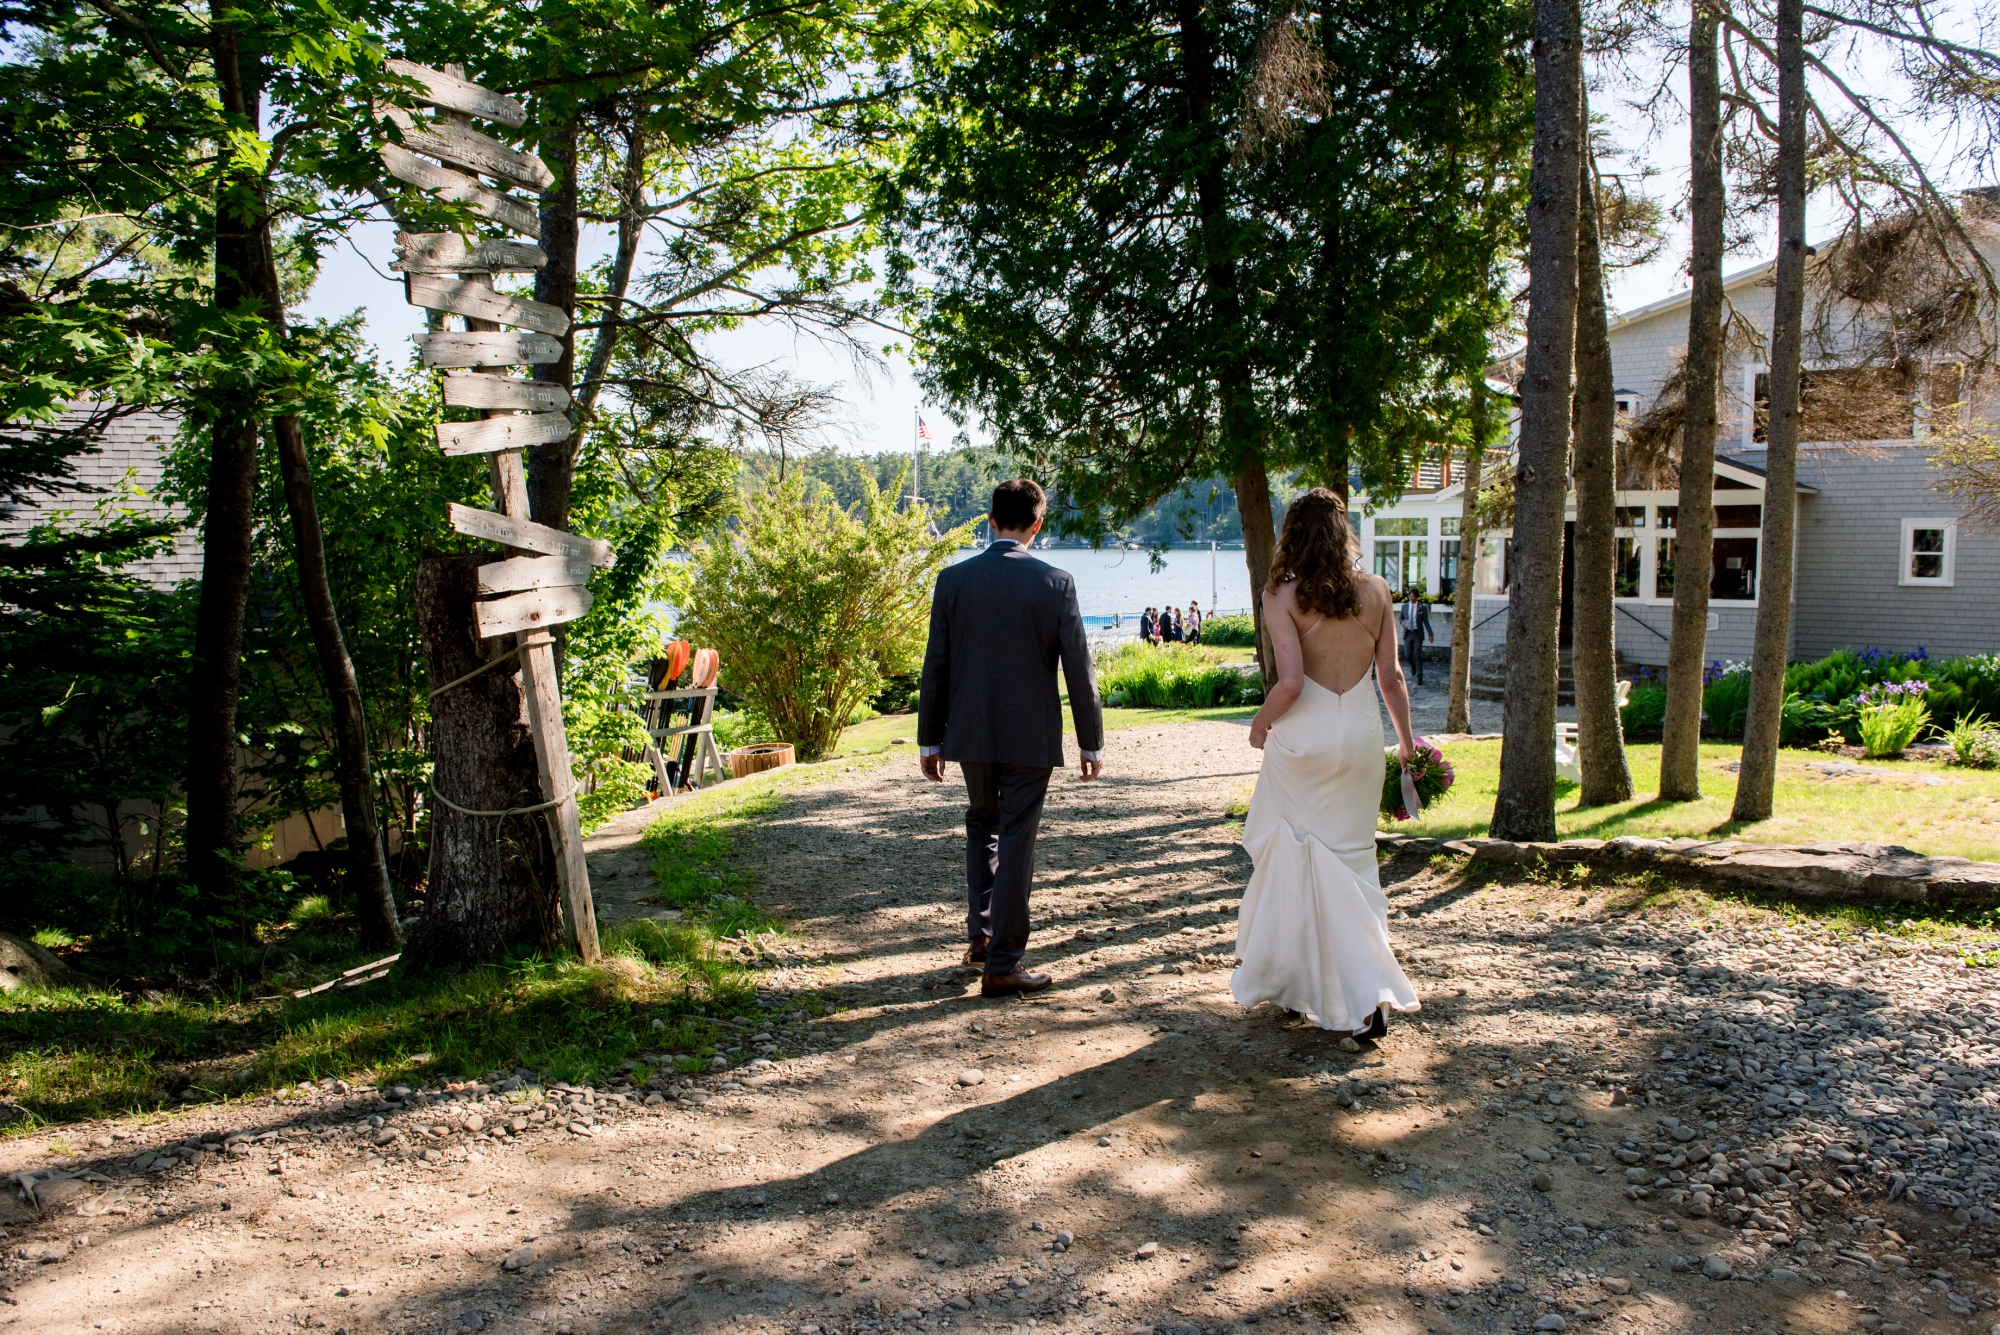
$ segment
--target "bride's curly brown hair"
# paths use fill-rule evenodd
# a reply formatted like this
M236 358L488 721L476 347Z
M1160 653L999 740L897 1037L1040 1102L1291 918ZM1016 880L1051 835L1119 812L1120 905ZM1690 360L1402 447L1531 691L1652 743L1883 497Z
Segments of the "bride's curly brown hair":
M1316 487L1296 497L1287 510L1267 588L1272 592L1291 580L1297 580L1296 598L1300 608L1337 620L1359 614L1359 590L1353 567L1359 546L1348 521L1345 502L1328 488Z

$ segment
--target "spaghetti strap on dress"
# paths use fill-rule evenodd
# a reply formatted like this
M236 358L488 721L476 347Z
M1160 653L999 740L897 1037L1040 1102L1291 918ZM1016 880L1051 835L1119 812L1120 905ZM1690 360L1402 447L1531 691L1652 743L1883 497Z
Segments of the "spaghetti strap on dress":
M1300 699L1270 728L1242 842L1255 867L1240 910L1232 995L1247 1008L1269 1001L1306 1014L1321 1028L1344 1032L1361 1031L1384 1003L1404 1012L1420 1007L1412 986L1397 962L1388 936L1386 899L1380 887L1374 835L1385 771L1384 734L1375 691L1360 689L1368 675L1352 689L1338 693L1306 677Z

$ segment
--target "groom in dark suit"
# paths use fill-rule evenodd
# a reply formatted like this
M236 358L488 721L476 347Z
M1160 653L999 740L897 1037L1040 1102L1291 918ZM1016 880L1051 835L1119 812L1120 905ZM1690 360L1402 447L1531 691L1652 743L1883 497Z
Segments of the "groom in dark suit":
M994 539L983 553L944 569L936 582L922 679L917 737L923 773L942 782L944 761L959 763L967 786L968 962L983 965L982 996L995 997L1040 991L1051 985L1050 975L1024 970L1035 838L1052 770L1062 764L1061 705L1055 675L1059 659L1067 683L1085 782L1097 778L1102 768L1103 720L1072 575L1033 557L1028 548L1046 517L1046 495L1032 480L1016 479L994 489L989 517Z

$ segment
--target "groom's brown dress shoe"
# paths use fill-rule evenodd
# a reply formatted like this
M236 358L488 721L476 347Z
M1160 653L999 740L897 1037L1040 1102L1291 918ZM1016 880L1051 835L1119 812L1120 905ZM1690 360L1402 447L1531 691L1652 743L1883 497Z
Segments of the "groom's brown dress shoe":
M983 997L994 998L1038 992L1052 986L1052 977L1048 974L1028 971L1017 966L1013 971L1003 974L987 973L983 975L981 993Z
M962 965L974 967L983 967L986 962L989 938L982 937L971 942L962 960Z

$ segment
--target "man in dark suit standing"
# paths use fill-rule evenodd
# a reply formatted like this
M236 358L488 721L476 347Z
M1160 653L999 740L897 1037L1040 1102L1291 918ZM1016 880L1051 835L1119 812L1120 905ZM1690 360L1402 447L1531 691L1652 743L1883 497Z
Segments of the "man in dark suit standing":
M1046 517L1046 497L1034 481L1017 478L994 489L989 517L994 539L983 553L944 569L936 582L922 679L917 737L923 773L941 783L945 761L959 763L967 786L968 963L983 965L982 995L994 997L1039 991L1051 985L1050 975L1024 970L1035 838L1052 770L1063 763L1060 701L1055 678L1058 661L1066 678L1081 756L1081 779L1092 781L1102 772L1103 717L1072 576L1032 556L1029 547Z

